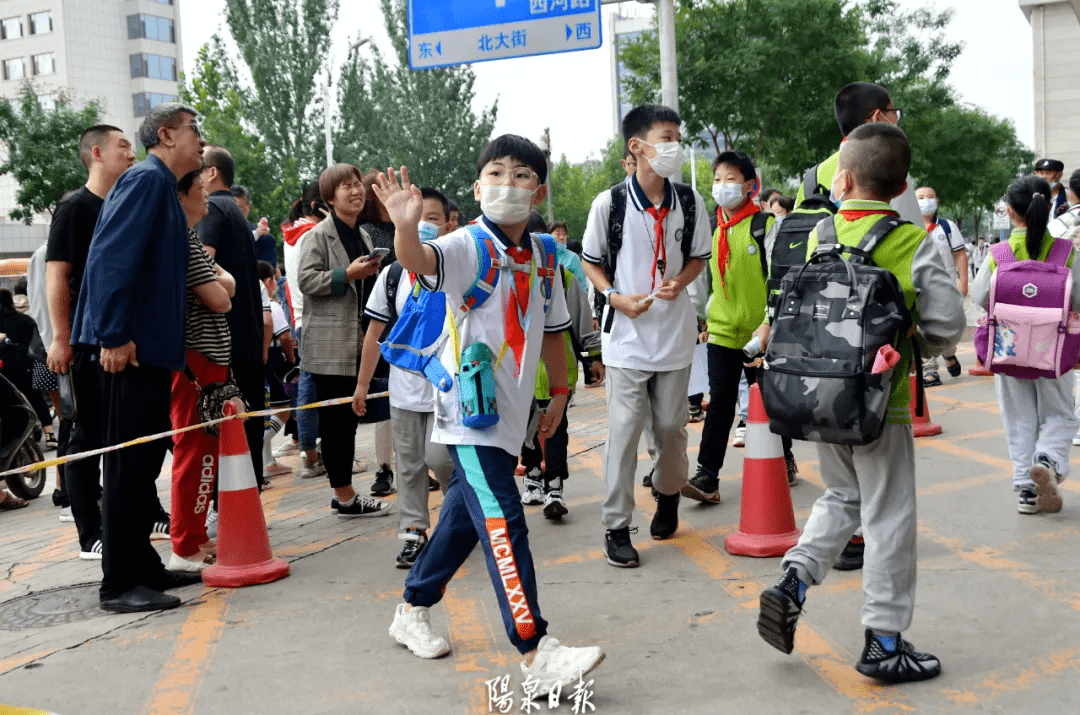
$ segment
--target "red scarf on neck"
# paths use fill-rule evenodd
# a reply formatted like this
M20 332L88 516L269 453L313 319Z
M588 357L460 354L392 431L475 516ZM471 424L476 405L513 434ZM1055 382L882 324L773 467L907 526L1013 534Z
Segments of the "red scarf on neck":
M760 207L752 201L748 200L740 210L725 222L723 218L723 208L717 208L718 228L717 239L714 254L717 263L721 286L726 292L725 277L730 255L730 250L727 237L728 229L760 211Z

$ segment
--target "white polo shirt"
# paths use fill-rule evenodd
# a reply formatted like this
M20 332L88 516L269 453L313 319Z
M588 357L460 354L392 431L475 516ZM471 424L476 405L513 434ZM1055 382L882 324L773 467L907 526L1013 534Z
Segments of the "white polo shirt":
M684 290L675 301L654 300L648 311L633 320L606 305L602 323L602 347L605 365L647 371L667 371L683 369L692 363L697 334L696 316L689 294ZM613 287L624 295L649 294L659 287L663 279L675 278L683 269L682 239L684 224L684 213L670 181L665 181L665 199L659 208L667 206L670 210L664 221L664 243L667 259L662 278L657 272L654 282L653 269L657 245L655 235L656 221L646 210L651 204L632 175L626 180L627 196L626 214L623 220L623 236L618 255ZM593 201L583 240L583 260L600 265L607 252L608 222L611 209L611 190L602 193ZM702 197L695 191L696 221L691 256L708 261L711 256L711 238L709 220Z
M527 312L531 316L526 334L527 342L518 376L513 353L509 348L495 371L498 423L480 430L463 426L457 379L449 392L435 391L436 423L431 437L434 442L451 445L495 446L513 455L519 454L526 432L544 334L562 332L569 329L571 321L567 310L564 293L556 281L546 316L544 312L543 280L538 275L533 281ZM448 235L425 243L435 249L437 260L436 275L420 278L430 290L441 290L447 294L448 309L456 310L478 273L478 256L475 242L467 226ZM493 293L480 308L470 311L458 325L461 349L482 341L496 358L505 340L505 315L514 281L510 271L503 270ZM497 226L484 217L477 223L492 239L502 258L507 259L504 249L512 243ZM456 374L458 355L454 354L453 340L447 340L440 353L440 360L448 372ZM542 243L532 235L534 271L542 256Z
M434 411L434 394L435 388L427 378L390 365L388 384L390 405L398 409L421 413L429 413ZM389 271L388 267L381 271L365 306L365 314L370 318L383 323L390 323L391 313L387 297L387 278ZM395 297L396 313L400 316L412 292L413 282L406 271L402 271L401 277Z
M957 224L947 219L941 219L928 234L934 240L946 270L955 275L957 269L955 261L954 251L966 250L965 240ZM947 236L941 225L942 222L947 222L951 231L951 236Z

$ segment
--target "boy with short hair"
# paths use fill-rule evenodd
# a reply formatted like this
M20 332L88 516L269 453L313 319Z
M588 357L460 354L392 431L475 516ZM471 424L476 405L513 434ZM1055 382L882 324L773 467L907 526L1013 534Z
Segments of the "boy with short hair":
M788 551L781 564L786 573L775 586L761 593L758 633L775 648L790 654L808 586L821 583L861 520L865 536L864 608L865 648L856 669L862 674L890 683L929 679L941 673L936 657L918 652L899 636L910 624L914 605L916 560L915 464L910 408L910 370L913 353L911 336L899 337L900 362L895 366L884 431L878 439L864 447L817 443L821 476L827 486L825 494L817 500L797 545ZM897 215L888 202L904 192L911 154L907 138L899 128L885 123L871 123L855 129L842 150L832 187L834 195L842 200L839 213L833 218L839 243L855 247L879 220ZM918 322L920 344L936 353L959 340L966 323L962 300L952 277L945 271L933 241L919 225L902 224L885 237L871 255L874 263L897 276L907 308ZM817 229L809 240L808 255L817 247Z
M609 431L604 460L607 496L602 506L606 560L615 567L637 567L640 559L630 540L638 446L647 413L651 415L657 454L652 485L657 493L657 509L649 529L654 539L667 539L677 531L679 494L687 479L687 392L694 349L698 335L696 314L685 289L697 278L711 254L708 219L701 196L691 188L671 181L682 172L681 121L675 110L659 105L642 105L628 112L622 123L623 138L636 163L636 172L593 200L583 241L583 266L594 287L608 299L602 319L602 349L607 370Z
M428 542L427 532L430 527L428 496L430 489L429 469L435 473L439 486L445 491L449 485L454 467L446 446L431 440L435 419L433 386L427 379L391 364L389 373L390 411L397 465L400 539L405 543L396 559L397 568L410 569ZM370 320L364 341L353 404L353 411L361 418L365 414L368 389L380 358L379 344L387 328L401 315L410 296L422 289L416 285L416 275L405 271L396 261L382 270L363 310ZM432 240L446 233L450 222L447 198L435 189L425 188L421 190L423 211L417 228L422 240Z
M457 372L448 392L436 392L433 440L448 446L456 468L441 509L439 524L406 578L405 603L398 606L389 634L419 657L434 658L449 653L449 643L431 632L428 608L441 600L445 587L480 541L510 640L525 658L520 667L527 681L536 683L538 696L568 684L599 665L605 655L598 647L568 648L549 636L538 606L536 581L524 514L514 475L517 455L525 435L536 372L541 354L548 369L552 400L539 428L544 437L550 436L562 418L569 394L562 336L570 322L563 293L553 289L546 249L538 238L525 232L530 210L544 200L547 163L543 153L530 140L507 134L489 142L478 157L474 193L483 213L477 224L422 244L416 231L422 208L421 192L409 183L407 170L402 166L400 186L393 170L379 177L374 190L396 226L395 247L402 267L418 274L425 289L446 292L451 339L445 340L439 358L444 368ZM458 307L472 291L479 264L491 260L498 277L488 298L464 312Z

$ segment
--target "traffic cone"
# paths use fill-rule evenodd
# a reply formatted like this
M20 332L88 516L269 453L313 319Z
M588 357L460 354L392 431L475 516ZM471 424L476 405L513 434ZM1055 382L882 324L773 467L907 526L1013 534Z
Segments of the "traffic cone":
M968 374L974 376L993 376L994 374L985 367L982 361L977 359L977 365L968 369Z
M290 570L288 562L273 557L252 463L248 449L242 420L232 420L222 423L219 444L219 472L218 477L219 509L217 562L202 572L204 584L214 587L239 587L268 583L286 577ZM236 408L227 402L224 407L225 416L236 415Z
M732 554L756 557L768 557L781 556L797 543L801 530L796 528L781 438L769 430L769 421L762 402L759 385L755 384L750 389L749 406L746 424L746 441L744 459L740 521L739 531L725 538L725 549Z
M913 432L914 437L923 437L941 434L943 430L942 426L932 423L930 418L928 402L924 397L923 403L924 407L922 416L917 415L917 391L920 387L918 384L918 379L916 375L911 375L911 400L910 404Z

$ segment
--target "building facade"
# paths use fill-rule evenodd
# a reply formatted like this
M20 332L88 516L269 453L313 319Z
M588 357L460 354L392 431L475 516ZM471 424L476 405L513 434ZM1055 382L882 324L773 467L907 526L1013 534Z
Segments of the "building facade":
M19 95L24 82L30 81L47 105L60 91L66 91L78 106L97 99L102 111L100 121L120 127L133 142L141 119L151 106L176 99L181 65L181 35L177 0L1 0L0 5L0 96L11 99ZM0 177L0 255L24 255L36 249L47 232L48 216L37 217L34 226L26 227L7 218L14 205L17 186L10 176Z
M1080 44L1080 0L1019 0L1019 4L1031 26L1033 35L1034 63L1035 153L1040 158L1052 158L1064 161L1067 175L1080 167L1080 131L1077 127L1080 120L1080 67L1073 58L1073 53Z

